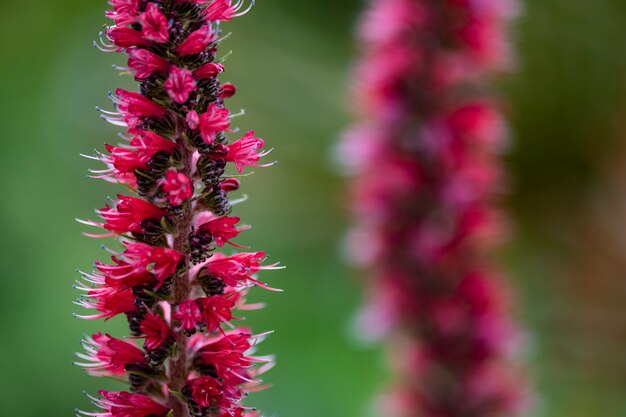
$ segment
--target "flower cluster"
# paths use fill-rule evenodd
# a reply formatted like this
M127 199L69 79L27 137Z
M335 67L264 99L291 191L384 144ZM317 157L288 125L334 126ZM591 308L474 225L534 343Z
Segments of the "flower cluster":
M281 268L276 264L267 264L265 252L216 253L217 248L245 248L232 242L247 226L239 224L241 219L230 215L232 204L228 195L241 187L236 175L226 175L229 165L240 174L249 166L261 166L258 161L267 154L262 140L251 131L229 144L231 114L223 103L237 92L234 85L217 80L225 66L215 57L220 40L219 23L245 14L252 5L226 0L109 0L112 9L105 14L114 23L105 29L97 46L104 51L124 52L128 57L128 67L122 70L133 75L139 84L138 92L119 89L110 95L115 111L99 110L106 121L126 129L122 145L106 145L106 151L92 157L106 166L93 172L93 177L124 185L132 195L121 195L96 212L99 218L80 222L102 230L86 236L98 238L112 237L121 244L121 251L110 250L111 261L95 263L93 272L82 272L76 287L84 293L76 303L95 312L76 316L87 319L109 319L123 314L127 319L131 335L122 339L99 333L85 339L77 364L93 375L126 380L130 392L101 391L90 400L102 410L94 413L79 411L80 415L111 417L253 417L259 414L241 403L249 392L265 388L258 377L273 366L272 356L255 356L253 351L266 334L254 335L249 329L235 326L236 311L256 309L262 304L246 304L246 294L252 286L275 290L256 278L259 271Z
M355 91L361 122L348 131L339 148L339 157L355 178L350 199L358 223L348 237L348 251L354 263L368 271L369 302L359 316L360 330L369 337L391 339L391 366L398 380L380 402L384 416L412 417L416 415L438 417L513 416L525 406L524 385L515 363L520 335L510 317L506 285L485 257L501 236L502 220L492 201L501 182L498 154L503 148L506 131L497 104L486 88L486 77L511 63L504 30L516 7L508 0L372 0L358 31L364 50L356 69Z

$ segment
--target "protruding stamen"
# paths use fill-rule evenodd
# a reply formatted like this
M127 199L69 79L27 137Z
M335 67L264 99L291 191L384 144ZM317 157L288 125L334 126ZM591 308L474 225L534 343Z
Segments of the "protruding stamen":
M244 10L237 13L232 16L234 17L240 17L248 13L255 5L255 0L252 0L249 6ZM245 2L245 0L238 0L236 8L237 10L242 7Z

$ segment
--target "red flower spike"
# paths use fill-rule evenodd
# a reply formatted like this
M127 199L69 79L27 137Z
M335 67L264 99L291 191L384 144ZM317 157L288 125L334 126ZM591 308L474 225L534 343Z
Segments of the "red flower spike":
M124 250L107 249L111 262L96 262L92 272L83 272L75 287L84 294L75 303L94 312L76 317L107 320L124 313L131 339L144 339L143 349L128 341L97 333L84 341L79 363L89 374L127 381L132 393L103 391L91 401L103 410L78 413L85 416L116 417L182 417L208 415L219 417L260 417L241 403L248 393L267 388L257 378L273 366L273 357L249 356L263 335L251 336L249 329L235 329L236 311L250 311L264 307L262 303L246 304L246 296L253 286L272 289L257 280L257 273L266 269L278 269L278 265L264 265L265 252L238 253L228 257L214 252L226 244L242 248L231 241L248 226L237 226L240 218L228 215L234 207L229 194L242 186L240 180L227 175L231 165L240 171L246 166L259 166L262 142L251 133L229 145L231 114L223 102L237 91L232 84L222 84L217 76L226 69L217 58L221 25L215 22L240 16L248 10L245 0L230 1L212 0L108 0L112 8L105 14L112 21L100 36L99 50L127 54L127 68L113 67L132 74L138 86L130 90L118 89L108 96L115 106L114 112L98 108L103 119L126 130L121 143L106 145L106 152L87 157L105 164L103 169L90 171L91 177L126 186L134 192L133 197L122 196L97 212L102 221L79 221L106 230L103 234L86 234L98 238L113 237ZM470 380L467 389L475 389Z
M360 121L343 137L339 158L354 177L350 201L357 223L348 240L348 251L354 263L368 273L369 301L358 318L363 336L392 341L390 367L397 381L382 398L379 414L390 417L419 416L427 417L504 416L523 415L528 403L525 396L527 390L518 370L519 333L509 313L508 297L501 289L503 282L494 272L488 257L501 235L500 215L493 202L502 178L498 155L507 136L502 117L484 84L494 70L506 69L510 58L504 33L515 8L512 0L447 0L436 2L421 0L372 0L358 29L363 53L356 67L354 88Z

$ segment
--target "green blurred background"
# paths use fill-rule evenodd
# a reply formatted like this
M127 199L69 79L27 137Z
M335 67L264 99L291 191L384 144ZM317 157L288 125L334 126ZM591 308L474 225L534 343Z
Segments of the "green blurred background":
M626 208L626 3L622 0L529 0L512 31L519 50L518 71L502 80L502 92L508 99L515 140L508 159L513 184L509 204L516 226L515 237L502 257L520 291L520 317L529 329L529 371L540 393L535 416L614 417L626 415L626 279L626 228L623 219ZM235 33L222 51L233 48L224 79L235 82L240 89L230 108L246 107L248 116L237 120L242 129L253 128L272 145L281 164L245 180L244 190L251 198L235 212L255 227L242 240L288 265L288 269L264 276L285 293L257 293L255 298L269 301L268 309L249 314L249 322L257 330L276 329L261 351L277 353L280 363L266 378L276 386L249 399L270 416L339 417L367 416L371 397L386 380L383 356L375 347L363 346L351 336L350 323L361 297L357 276L344 265L340 253L342 235L349 222L342 209L343 181L333 168L331 154L334 141L349 120L346 108L354 22L363 3L359 0L259 1L252 14L223 26ZM78 156L115 139L116 130L102 122L93 108L107 103L106 92L118 86L133 86L129 77L120 77L110 68L113 63L123 64L122 58L98 52L90 44L104 23L105 0L0 0L0 49L0 125L3 133L1 174L4 196L1 206L0 353L0 416L71 416L75 407L90 408L81 392L113 384L87 376L69 363L83 333L101 329L121 336L123 322L90 323L72 318L74 268L88 269L92 261L105 256L98 243L83 237L74 217L88 218L117 188L85 178L90 162Z

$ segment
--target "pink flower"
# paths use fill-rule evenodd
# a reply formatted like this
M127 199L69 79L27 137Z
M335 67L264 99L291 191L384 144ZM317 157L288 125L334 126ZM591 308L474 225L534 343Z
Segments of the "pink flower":
M127 52L129 56L128 63L129 68L134 71L135 77L140 80L147 78L156 72L164 74L166 73L170 65L166 60L151 52L145 49L137 48L129 48Z
M165 88L169 96L176 102L180 104L187 102L191 93L195 91L197 85L192 72L186 69L182 69L175 66L172 66L170 70L169 76L164 85Z
M224 67L223 64L217 63L208 63L197 69L193 73L194 77L200 80L205 79L213 78L224 71Z
M176 250L169 248L155 247L137 242L135 243L126 243L127 250L123 253L125 257L143 265L153 274L157 281L162 282L174 274L179 263L183 256Z
M219 132L227 130L230 125L229 111L213 103L211 103L208 107L206 112L199 116L199 127L201 136L205 143L212 144L215 140L215 135Z
M119 147L115 147L107 144L105 146L107 150L111 155L106 161L111 163L117 172L122 173L132 173L137 169L145 168L147 162L142 161L139 155L131 149Z
M141 323L141 331L145 336L145 341L144 346L147 351L152 351L160 348L172 342L174 338L174 333L159 315L151 314L147 314Z
M150 219L155 219L159 221L165 215L165 211L156 206L138 198L117 195L119 200L116 204L114 209L107 206L97 212L106 223L99 225L109 231L120 234L131 232L143 232L142 223Z
M221 88L219 94L220 98L225 99L231 98L235 95L237 90L235 85L234 85L230 83L224 83Z
M151 100L138 93L128 91L121 89L117 89L116 94L117 98L116 102L120 111L127 113L139 118L146 118L151 117L157 119L161 119L167 116L167 111Z
M223 191L227 192L231 192L236 191L240 188L241 184L241 182L236 178L227 178L220 183L220 187Z
M181 57L188 55L197 54L204 51L209 45L217 40L217 34L212 32L211 26L206 25L190 34L174 51Z
M502 118L497 109L494 105L487 102L471 102L458 107L451 115L448 122L450 126L452 133L460 139L466 142L470 147L474 144L492 146L497 147L501 144L505 135L505 127Z
M211 338L201 337L201 335L192 336L188 341L188 351L197 354L206 347L209 352L218 352L222 350L235 349L240 350L244 352L250 348L251 342L248 340L252 338L250 329L242 327L227 331L223 334L218 334Z
M272 165L273 164L262 165L258 165L257 162L260 158L268 154L271 151L259 152L256 151L263 148L264 144L263 140L254 136L254 131L250 131L242 138L228 146L228 152L225 158L227 161L235 163L236 166L239 173L242 173L246 166L252 166L263 167Z
M197 300L186 300L175 307L172 317L180 322L181 327L188 332L194 332L198 325L202 324L203 318L202 313L196 301Z
M249 352L255 339L248 333L241 330L227 333L220 338L199 348L196 354L195 362L200 369L211 369L212 376L216 376L229 385L245 382L255 387L255 389L262 389L263 387L259 385L259 381L255 379L273 366L273 357L257 357L247 356L245 352ZM253 368L254 363L262 365Z
M136 136L133 136L129 143L130 147L114 147L110 145L106 145L106 149L112 155L104 161L112 165L119 173L131 173L138 169L146 169L149 163L157 152L163 152L170 153L177 147L174 143L165 139L153 132L147 131L138 131Z
M192 393L192 398L200 407L207 408L221 403L222 394L223 390L221 384L215 379L211 377L200 377L192 380L190 384Z
M169 39L168 25L167 20L156 3L149 3L146 7L146 11L140 15L138 19L140 24L142 25L142 33L145 38L156 42L163 43L167 42Z
M107 375L120 377L125 375L126 371L126 366L130 364L143 364L145 361L144 353L134 345L101 333L97 333L83 341L83 346L88 354L86 355L79 353L75 354L80 358L91 362L89 363L75 363L83 367L91 374L96 376Z
M138 12L140 0L109 0L109 3L113 8L115 12L121 12L133 14L137 14Z
M187 114L186 119L187 124L190 129L194 130L198 127L199 123L199 117L197 113L197 112L192 110Z
M229 322L232 318L232 314L231 309L236 305L233 301L221 296L213 296L206 298L200 298L196 300L197 305L199 306L202 312L203 320L207 331L211 332L219 328L220 323L225 322Z
M216 409L221 410L229 416L237 416L237 411L242 409L235 404L243 398L243 394L240 390L219 381L211 377L203 376L190 380L184 390L197 407L201 408L203 415L210 409Z
M142 259L135 260L125 259L121 259L115 256L110 257L114 263L114 265L105 264L96 260L95 267L100 274L96 275L104 277L104 281L108 286L115 287L125 286L131 288L131 287L155 284L155 278L148 270L145 263Z
M88 291L89 298L79 300L77 304L87 309L93 309L98 310L100 314L89 316L76 315L76 317L87 319L96 319L103 318L107 320L120 314L136 312L137 308L134 301L134 295L131 288L126 286L115 286L101 285Z
M148 47L152 45L152 41L145 39L140 31L124 27L115 26L106 30L106 37L116 46L119 48L144 47Z
M114 21L117 26L122 27L126 25L131 24L137 21L138 12L139 6L139 0L110 0L110 4L113 6L113 10L107 11L106 16Z
M223 247L226 242L234 246L236 246L229 241L238 236L241 231L247 229L247 227L239 228L235 226L241 219L238 217L219 217L208 221L202 224L198 227L199 231L209 233L213 238L218 247Z
M101 408L105 412L97 414L78 411L85 416L114 417L166 417L170 410L169 408L156 402L146 395L123 392L116 392L101 390L99 393L101 398L90 397L95 405Z
M136 128L146 119L151 118L158 120L165 119L169 114L166 110L151 100L138 93L130 92L117 88L115 96L111 96L112 100L117 104L121 117L112 117L116 115L103 116L104 119L116 125L125 126L131 129Z
M148 284L152 281L156 280L155 290L159 288L163 283L167 279L173 275L182 257L180 253L173 249L168 248L154 247L140 242L130 243L125 242L126 249L120 258L113 256L112 259L116 265L108 265L97 262L96 267L106 278L106 282L110 284L117 281L129 286L134 286Z
M216 340L206 344L199 349L196 356L205 364L222 365L217 367L218 374L228 372L229 365L238 368L244 368L250 366L254 361L250 358L246 358L244 355L252 346L250 342L251 335L242 329L237 332L232 332L224 335Z
M158 185L167 194L167 198L170 205L174 207L182 206L193 194L193 186L189 178L185 175L173 169L167 171L165 177L159 180Z
M233 5L231 0L213 0L204 11L204 15L207 21L226 21L231 20L236 17L242 16L250 10L254 3L254 0L246 10L240 11L245 3L244 0L239 0Z
M251 277L261 270L281 269L278 264L274 264L265 266L260 265L267 259L265 252L253 252L247 253L243 252L227 257L213 258L205 264L200 273L202 275L215 276L223 280L226 285L234 287L244 284L249 281L266 289L273 289Z

